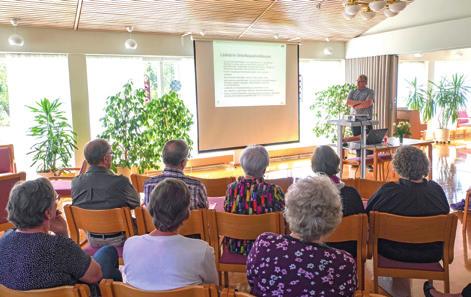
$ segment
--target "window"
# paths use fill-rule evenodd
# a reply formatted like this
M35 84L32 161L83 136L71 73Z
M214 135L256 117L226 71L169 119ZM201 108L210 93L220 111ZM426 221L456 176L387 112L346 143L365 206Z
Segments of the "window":
M313 114L310 109L310 107L314 101L316 93L332 85L345 83L345 68L343 60L300 60L300 93L301 97L300 104L300 117L301 143L306 144L314 144L317 140L312 132L313 126Z
M30 112L26 106L34 105L36 101L45 97L51 100L58 98L62 104L62 108L65 112L70 124L72 125L69 79L67 55L39 55L17 54L7 54L0 57L0 85L2 89L0 93L0 100L7 103L7 115L9 112L9 125L0 127L0 143L9 144L13 144L15 149L15 157L18 170L27 172L28 177L36 176L36 169L31 167L31 157L28 153L34 141L33 137L28 136L28 130L34 123ZM73 155L70 165L74 164Z
M403 108L407 107L407 103L410 90L409 82L411 82L416 77L418 85L424 88L426 87L428 78L427 66L425 62L400 62L398 69L398 86L397 103L397 107Z
M190 131L190 136L196 146L196 102L195 89L194 66L193 58L134 57L87 56L87 65L89 96L89 105L91 137L94 138L102 132L103 128L100 119L104 116L103 112L106 100L108 96L118 93L127 81L132 80L135 87L146 89L149 99L157 98L169 92L172 88L177 88L180 97L185 103L193 115L194 124Z
M7 75L5 59L0 59L0 127L10 126L9 125L10 121L9 116L10 112L9 111L9 98L8 94Z

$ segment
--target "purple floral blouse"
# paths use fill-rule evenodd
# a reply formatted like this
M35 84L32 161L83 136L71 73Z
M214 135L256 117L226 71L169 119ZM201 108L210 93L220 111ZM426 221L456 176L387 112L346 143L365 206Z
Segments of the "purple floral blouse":
M247 260L247 276L251 291L256 296L295 296L300 297L315 296L324 297L353 296L357 286L355 259L346 252L319 244L303 242L288 235L280 235L272 233L263 233L256 240Z

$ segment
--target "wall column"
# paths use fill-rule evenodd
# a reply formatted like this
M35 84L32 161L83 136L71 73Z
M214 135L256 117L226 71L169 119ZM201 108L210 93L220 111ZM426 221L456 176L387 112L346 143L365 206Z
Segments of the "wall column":
M80 167L84 159L83 154L83 147L91 138L90 132L89 109L88 84L87 76L86 57L84 54L68 54L69 79L72 113L73 130L77 133L77 146L78 150L76 150L75 155L76 166Z

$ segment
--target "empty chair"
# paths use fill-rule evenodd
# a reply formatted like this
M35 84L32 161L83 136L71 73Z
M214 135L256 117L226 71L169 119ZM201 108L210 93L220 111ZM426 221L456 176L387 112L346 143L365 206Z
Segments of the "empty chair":
M463 232L465 232L467 228L468 215L469 211L469 207L471 196L471 190L467 189L469 190L466 192L465 202L463 211L463 215L462 228Z
M351 255L355 257L357 265L357 276L359 289L363 290L365 287L364 271L367 254L368 219L367 214L359 214L346 217L343 217L342 221L331 234L330 234L324 239L328 244L333 243L351 241L356 241L356 255Z
M366 179L356 179L350 178L348 179L343 179L342 181L347 185L354 188L359 192L360 196L363 200L368 200L375 193L385 184L388 182L382 181L378 181Z
M212 179L208 179L196 177L192 177L195 179L200 181L206 188L208 197L217 197L224 196L226 195L227 187L230 184L235 181L235 177L228 177Z
M449 265L452 263L454 255L454 244L456 233L457 221L457 217L453 214L424 217L407 217L377 212L370 212L370 231L369 248L373 255L374 293L378 292L378 277L381 276L435 280L443 280L445 284L445 292L449 293L450 289L449 276ZM403 243L412 243L417 244L422 243L443 242L443 250L442 265L440 262L428 263L415 263L398 261L386 258L382 256L378 253L378 241L381 239L395 241Z
M280 187L284 193L285 192L286 192L291 185L292 185L294 181L293 177L286 177L282 178L272 179L267 179L265 180L267 183L276 185Z
M0 145L0 174L7 173L16 173L16 166L14 154L14 148L12 144L7 144L9 145Z
M133 186L135 190L139 193L144 193L144 185L145 181L152 177L150 175L142 174L131 174L130 179Z
M218 297L217 287L213 284L195 285L177 289L164 291L146 291L138 289L128 285L121 282L115 282L107 279L100 282L100 290L103 297L172 297Z
M207 226L207 218L206 209L196 209L190 211L189 218L184 221L182 225L178 229L177 233L185 236L190 235L198 235L200 239L209 242L209 229ZM146 207L137 207L135 211L137 226L139 235L147 234L156 229L153 222L152 217Z
M248 293L240 292L238 292L231 288L224 288L221 292L220 297L255 297L255 296Z
M22 291L12 290L4 286L0 285L0 297L90 297L90 291L88 286L84 284L78 284L74 286L64 286L46 289Z
M8 222L7 217L6 207L9 198L10 192L14 185L18 182L26 179L26 172L20 172L18 173L4 174L0 175L0 232L4 231L12 227L12 224Z

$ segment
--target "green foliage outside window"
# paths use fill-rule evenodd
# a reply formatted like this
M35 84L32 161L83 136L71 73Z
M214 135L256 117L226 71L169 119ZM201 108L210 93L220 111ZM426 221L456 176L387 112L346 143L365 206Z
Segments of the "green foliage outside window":
M350 91L356 88L354 84L347 83L342 85L333 85L324 90L316 93L314 102L310 108L314 116L314 126L313 131L316 137L325 137L329 139L334 143L337 139L337 126L328 123L328 120L339 119L344 115L350 113L350 109L347 105L347 98ZM346 129L346 133L350 133L350 129Z
M5 65L0 65L0 127L3 126L8 126L10 122L9 117L9 99L8 95L7 78L7 74Z

